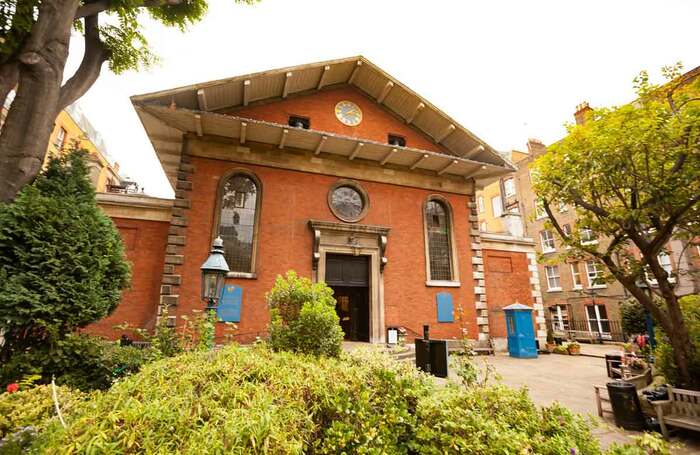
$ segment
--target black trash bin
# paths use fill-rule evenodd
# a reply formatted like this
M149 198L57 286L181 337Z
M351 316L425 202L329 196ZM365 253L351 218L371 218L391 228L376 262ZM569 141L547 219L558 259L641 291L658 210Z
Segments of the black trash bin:
M621 379L621 374L617 372L610 370L613 368L620 369L622 364L622 354L606 354L605 357L606 364L607 376L612 379Z
M614 381L606 384L614 416L615 424L627 430L642 431L647 429L647 422L642 412L636 389L634 385L630 383L621 381Z

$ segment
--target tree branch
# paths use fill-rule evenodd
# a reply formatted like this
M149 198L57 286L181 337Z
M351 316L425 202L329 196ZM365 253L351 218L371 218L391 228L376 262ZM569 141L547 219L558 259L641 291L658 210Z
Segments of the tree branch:
M689 201L673 213L670 216L663 227L658 232L650 244L651 253L654 255L658 254L661 247L668 241L682 216L686 213L696 204L700 201L700 194L698 194L688 200Z
M84 4L77 9L75 16L76 20L98 14L107 10L111 7L111 0L96 0L96 1ZM171 6L181 4L183 0L145 0L140 4L136 4L132 6L136 8L141 7L147 8L165 6Z
M572 189L568 189L569 194L576 204L592 212L601 217L607 218L609 215L609 213L601 207L595 205L587 202L576 192ZM551 182L563 190L563 186L561 183L554 181L556 182Z
M80 66L76 72L61 88L56 110L60 111L78 99L92 86L99 76L102 65L109 57L109 53L102 42L99 37L98 18L98 14L84 18L85 24L85 52Z

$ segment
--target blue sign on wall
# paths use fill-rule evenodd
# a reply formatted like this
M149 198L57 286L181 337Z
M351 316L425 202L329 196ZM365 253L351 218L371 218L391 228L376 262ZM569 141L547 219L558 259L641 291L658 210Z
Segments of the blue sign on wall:
M222 291L222 294L217 309L217 315L220 320L226 322L240 322L242 301L242 288L234 285L225 285Z
M453 306L452 295L448 292L441 292L436 295L437 307L437 316L438 322L454 322Z

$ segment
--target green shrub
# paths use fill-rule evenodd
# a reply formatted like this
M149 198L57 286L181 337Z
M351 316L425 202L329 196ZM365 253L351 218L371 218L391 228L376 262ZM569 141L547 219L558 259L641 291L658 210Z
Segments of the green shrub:
M526 390L513 390L503 386L474 387L440 386L408 364L392 361L383 353L360 350L334 358L309 356L269 350L263 346L249 347L228 346L218 351L192 352L146 365L140 372L117 383L110 390L96 395L90 406L81 407L71 418L72 422L67 431L54 423L41 435L33 449L40 453L93 453L110 454L133 453L297 453L330 454L344 453L499 454L531 453L558 455L575 451L580 455L596 455L601 453L585 419L556 404L539 410L529 399Z
M85 162L85 152L75 151L63 157L50 160L47 168L32 185L25 186L12 203L0 203L0 316L0 330L4 337L4 344L0 345L0 364L6 364L14 355L27 356L26 349L39 350L57 342L70 333L110 314L118 304L122 290L128 286L130 272L119 233L112 222L97 205Z
M146 365L141 372L119 382L106 392L97 395L91 406L75 418L67 431L55 426L45 434L38 452L47 453L84 452L89 449L96 453L250 453L266 451L272 453L339 453L340 446L352 454L370 446L392 452L392 447L401 447L410 437L415 421L414 412L419 396L424 395L429 383L409 365L394 364L378 354L356 353L342 360L273 352L263 347L251 348L228 346L218 351L192 352Z
M71 334L51 344L28 348L14 355L8 362L0 367L0 383L6 384L19 381L30 375L37 375L40 383L49 383L54 376L56 383L85 391L109 388L115 379L137 372L143 364L158 357L158 353L148 348L126 347L86 334Z
M691 341L695 347L694 356L689 362L689 366L691 377L700 377L700 295L691 295L680 298L680 303L686 325L688 329ZM654 352L656 357L655 366L658 372L662 374L670 384L678 384L679 377L672 348L666 336L663 332L659 331L657 347Z
M29 347L20 352L15 352L8 362L0 366L0 383L5 384L19 381L24 377L31 375L39 375L41 383L49 383L54 375L57 384L64 385L83 390L102 389L111 386L111 372L104 362L104 341L99 338L83 334L73 334L57 340L50 344L40 344L34 347Z
M55 411L51 386L41 385L25 390L21 389L17 392L11 394L7 393L0 394L0 454L24 453L23 451L32 441L38 432L42 431L53 421L57 419L57 415ZM57 396L61 411L65 420L76 411L77 407L84 403L87 397L85 394L65 387L57 386Z
M646 312L640 303L633 299L622 302L620 305L621 323L624 334L628 336L635 334L641 334L646 333L647 329L646 324Z
M288 271L285 277L277 276L274 288L267 294L268 303L271 309L270 338L270 343L274 350L285 350L316 355L336 356L340 355L343 334L335 308L335 300L332 295L333 291L324 283L312 283L308 278L298 277L294 271Z

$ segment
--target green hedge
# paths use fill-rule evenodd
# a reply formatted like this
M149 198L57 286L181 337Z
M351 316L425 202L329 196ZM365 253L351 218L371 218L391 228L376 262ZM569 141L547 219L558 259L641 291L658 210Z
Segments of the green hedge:
M440 387L407 364L396 363L377 353L361 351L335 358L296 355L284 352L275 353L265 347L245 348L230 346L215 352L188 353L149 364L139 373L126 378L106 392L98 394L91 404L74 415L67 431L54 423L43 435L35 448L39 453L235 453L463 453L470 454L513 453L568 454L573 447L577 454L599 454L600 450L584 419L557 405L541 409L533 405L524 390L516 391L502 386L463 388L455 386Z

